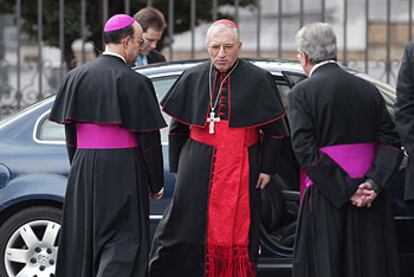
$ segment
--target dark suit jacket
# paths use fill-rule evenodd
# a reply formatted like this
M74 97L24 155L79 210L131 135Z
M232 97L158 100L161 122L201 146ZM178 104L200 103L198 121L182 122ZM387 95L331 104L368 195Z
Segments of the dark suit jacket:
M155 50L151 50L151 52L147 55L148 63L149 64L164 62L166 61L165 57L159 52Z
M398 131L400 135L403 144L409 156L406 170L405 193L405 200L414 200L414 43L408 43L405 48L400 69L398 76L397 87L397 101L395 105L395 119Z

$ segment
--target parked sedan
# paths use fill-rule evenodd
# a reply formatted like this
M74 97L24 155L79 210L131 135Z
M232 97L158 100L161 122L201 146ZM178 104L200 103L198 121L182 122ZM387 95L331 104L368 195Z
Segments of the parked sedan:
M54 276L61 213L69 166L64 140L64 127L47 120L55 97L49 97L13 115L0 123L0 276ZM282 156L284 162L278 173L272 177L272 182L262 193L262 215L260 257L258 266L259 276L268 276L277 273L281 276L290 274L293 242L299 204L298 183L298 175L299 169L291 150L290 143L286 142ZM404 165L392 180L393 184L392 189L395 218L398 233L400 254L403 271L403 276L414 276L414 267L409 268L414 262L414 206L408 204L402 200L404 185ZM289 111L287 96L293 86L306 77L298 62L286 60L250 60L258 66L271 72L281 94L285 108ZM148 76L153 82L158 99L162 98L174 82L184 70L197 64L201 61L191 61L160 64L134 69ZM165 166L165 194L163 200L151 202L151 235L162 216L164 210L171 199L174 188L174 177L168 173L167 129L163 129L162 134ZM349 70L353 73L371 82L378 87L386 102L391 113L395 98L394 90L387 85L360 73ZM76 255L82 255L81 251Z

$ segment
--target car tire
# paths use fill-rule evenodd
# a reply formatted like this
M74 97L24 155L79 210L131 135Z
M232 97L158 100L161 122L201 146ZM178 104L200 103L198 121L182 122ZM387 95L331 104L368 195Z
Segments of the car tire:
M0 251L1 255L0 262L0 276L14 277L20 273L20 276L54 276L56 264L57 250L57 244L60 227L61 209L54 207L40 206L36 207L27 208L16 213L7 220L0 228Z

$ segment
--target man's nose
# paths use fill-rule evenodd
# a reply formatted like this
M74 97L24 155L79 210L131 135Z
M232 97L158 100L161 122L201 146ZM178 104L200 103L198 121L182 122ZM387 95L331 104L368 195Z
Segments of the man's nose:
M154 41L150 43L150 46L152 49L156 49L157 45L157 43L158 42Z
M224 57L226 54L224 50L224 48L222 45L219 50L218 55L220 57Z

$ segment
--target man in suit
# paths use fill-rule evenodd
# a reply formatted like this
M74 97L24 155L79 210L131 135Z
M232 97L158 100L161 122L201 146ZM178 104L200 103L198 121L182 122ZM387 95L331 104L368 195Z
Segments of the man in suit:
M162 54L156 50L157 45L161 38L164 30L166 26L165 19L163 15L159 10L152 7L147 7L142 9L135 14L134 17L138 22L141 26L143 30L143 34L144 44L140 52L137 57L135 64L136 66L140 66L154 63L165 62L166 60Z
M395 119L398 131L405 149L409 156L406 172L405 187L405 200L414 201L414 43L408 43L405 47L401 65L398 76L397 87L397 101L395 105Z
M289 96L289 103L292 146L301 167L301 202L295 246L295 254L293 262L293 277L392 277L399 276L398 256L392 209L387 184L389 179L400 163L402 155L398 136L383 99L377 88L368 82L342 69L337 63L336 37L332 27L325 23L313 23L303 27L296 36L300 62L309 78L295 85Z

